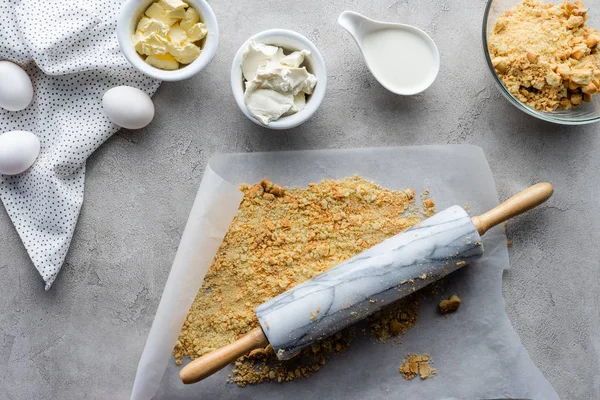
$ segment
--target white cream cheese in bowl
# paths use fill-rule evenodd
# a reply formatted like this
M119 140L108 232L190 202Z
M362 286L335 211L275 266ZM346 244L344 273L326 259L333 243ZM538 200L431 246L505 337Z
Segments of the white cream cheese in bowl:
M317 83L317 78L307 71L305 67L301 67L305 57L310 55L310 51L304 49L285 56L283 49L279 47L258 43L252 40L243 55L242 62L242 71L245 81L245 89L244 102L250 113L262 123L266 125L278 119L283 116L295 114L303 109L306 103L306 96L312 94L314 88Z
M319 52L312 42L296 32L285 30L268 30L253 36L240 47L233 61L231 75L232 90L238 106L249 119L262 126L273 129L289 129L299 125L311 117L319 106L324 96L327 78L325 64Z

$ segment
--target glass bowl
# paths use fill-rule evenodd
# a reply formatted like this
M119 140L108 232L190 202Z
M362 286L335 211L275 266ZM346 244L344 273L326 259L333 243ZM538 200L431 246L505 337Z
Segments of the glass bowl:
M488 38L498 17L507 10L521 2L521 0L488 0L483 19L482 34L484 54L488 67L494 78L496 85L504 97L513 105L522 111L541 120L564 125L580 125L592 123L600 121L600 94L593 96L592 101L567 110L558 110L550 112L543 111L539 111L524 104L510 93L497 75L492 63L490 55L488 51ZM598 29L600 26L600 7L589 7L591 3L597 3L592 0L583 1L588 8L588 19L586 23L591 27Z

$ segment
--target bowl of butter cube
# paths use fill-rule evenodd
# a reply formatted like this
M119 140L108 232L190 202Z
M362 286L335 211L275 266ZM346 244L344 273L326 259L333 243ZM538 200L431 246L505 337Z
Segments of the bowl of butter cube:
M187 79L204 69L216 54L219 37L217 21L214 12L207 2L202 0L128 0L123 4L117 23L117 35L121 51L129 62L138 70L153 78L166 81L177 81Z

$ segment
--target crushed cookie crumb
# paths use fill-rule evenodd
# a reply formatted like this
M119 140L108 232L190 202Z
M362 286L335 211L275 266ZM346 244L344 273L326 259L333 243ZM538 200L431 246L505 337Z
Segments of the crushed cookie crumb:
M313 277L390 237L407 229L424 219L412 189L394 191L382 188L359 177L310 183L307 188L283 188L265 179L260 184L239 186L244 196L236 216L215 257L200 289L189 311L173 353L178 362L183 357L196 358L234 341L259 325L254 310L256 306ZM344 352L354 335L345 331L319 342L304 350L292 360L280 361L270 348L242 357L236 361L231 381L241 386L268 381L282 382L309 376L320 369L334 353ZM418 297L413 295L377 313L369 319L377 338L399 335L411 328L417 320ZM321 308L317 308L310 316L316 318ZM390 319L396 319L399 325L390 326ZM433 210L435 205L432 200L429 204Z
M371 330L380 342L385 342L389 339L403 334L414 326L418 320L418 309L421 298L417 292L408 296L393 303L389 306L378 311L368 318L369 326Z
M539 111L553 111L559 109L569 109L590 100L600 89L600 52L598 46L600 39L600 32L584 24L588 17L584 4L577 0L573 2L567 1L555 5L538 0L524 0L498 17L488 41L488 48L491 60L498 76L510 93L521 102Z
M447 315L447 314L455 312L459 307L461 303L461 299L455 294L453 294L450 298L446 300L442 300L439 304L439 309L441 313Z
M435 213L435 204L433 200L429 197L430 193L429 189L426 189L421 195L421 202L423 210L423 214L427 217L432 217Z
M274 196L281 197L285 194L285 189L282 187L278 185L272 183L271 181L264 179L261 183L261 185L267 193L273 194Z
M409 354L406 359L404 359L399 370L400 374L407 380L411 380L418 376L422 379L427 379L437 374L437 371L429 365L434 362L428 354L424 354L420 355L414 354Z

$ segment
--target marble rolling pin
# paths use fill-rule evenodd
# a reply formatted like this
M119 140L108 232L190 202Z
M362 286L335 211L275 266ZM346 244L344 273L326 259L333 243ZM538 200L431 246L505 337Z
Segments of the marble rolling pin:
M364 318L385 306L427 285L482 256L483 248L480 237L489 229L546 201L554 193L550 183L539 183L521 192L485 214L471 218L462 207L453 206L311 279L268 301L255 309L260 326L232 344L213 351L189 363L179 373L184 384L195 383L211 375L250 351L270 344L279 359L286 360L297 354L302 348L327 337Z

